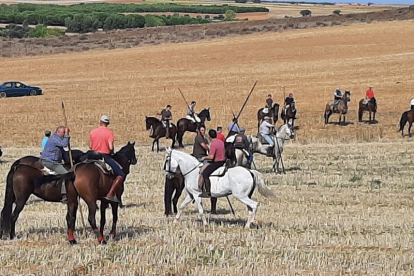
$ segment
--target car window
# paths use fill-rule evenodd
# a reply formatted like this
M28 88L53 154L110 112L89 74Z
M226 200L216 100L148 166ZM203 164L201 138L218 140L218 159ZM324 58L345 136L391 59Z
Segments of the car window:
M7 88L11 88L12 87L12 83L6 83L5 86Z
M19 83L15 83L15 85L13 85L17 88L20 88L21 86L21 84Z

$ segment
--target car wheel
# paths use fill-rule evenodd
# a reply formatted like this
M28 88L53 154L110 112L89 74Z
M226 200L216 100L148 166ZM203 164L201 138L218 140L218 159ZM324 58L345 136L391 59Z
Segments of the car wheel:
M29 96L36 96L37 94L36 90L31 90L29 94L31 95Z
M7 96L6 92L2 91L1 93L0 91L0 98L5 98Z

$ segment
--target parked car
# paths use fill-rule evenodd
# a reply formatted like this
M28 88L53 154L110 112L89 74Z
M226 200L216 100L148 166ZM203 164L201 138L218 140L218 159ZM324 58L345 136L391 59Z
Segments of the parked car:
M42 90L40 87L32 86L27 85L21 82L15 81L10 81L0 84L0 98L10 97L15 96L24 96L28 95L32 96L41 95L43 94Z

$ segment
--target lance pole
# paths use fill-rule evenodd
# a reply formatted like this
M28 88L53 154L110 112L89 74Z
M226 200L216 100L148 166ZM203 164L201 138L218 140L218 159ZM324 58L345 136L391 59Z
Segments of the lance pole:
M79 209L81 217L82 224L86 232L86 226L84 221L82 205L80 204L79 195L78 197L78 201ZM64 102L62 102L62 110L64 118L65 123L65 127L68 127L67 117L66 115ZM70 162L70 166L72 169L73 165L73 162L71 148L70 143L68 143L69 156ZM62 184L64 184L63 182Z

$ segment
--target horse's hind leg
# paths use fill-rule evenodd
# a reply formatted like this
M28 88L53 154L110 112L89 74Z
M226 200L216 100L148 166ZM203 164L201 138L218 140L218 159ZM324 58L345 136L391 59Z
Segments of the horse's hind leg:
M156 141L154 138L152 145L152 151L154 151L154 148Z
M102 244L106 244L106 242L104 238L98 229L96 223L96 213L97 207L95 199L94 201L90 201L86 202L88 206L89 211L88 216L88 221L90 224L92 228L98 239L98 242Z
M246 223L245 228L250 228L250 224L254 222L257 210L258 204L247 196L246 197L240 198L235 197L242 202L247 206L249 212L249 216Z
M10 240L11 238L12 240L15 236L15 230L16 222L19 216L19 215L23 209L25 205L27 199L24 201L16 201L16 206L13 212L11 219Z
M180 197L182 193L182 190L177 188L175 191L175 193L174 197L172 201L173 208L175 215L178 211L177 208L177 204Z
M74 233L76 221L76 215L78 207L78 202L76 199L76 202L69 202L68 205L67 215L66 217L68 228L68 239L70 244L72 244L72 245L77 243L76 239L74 237Z
M411 131L412 123L414 122L410 122L409 124L408 133L409 137L411 137Z
M193 200L189 194L187 194L186 198L184 200L181 205L178 209L178 211L176 217L176 221L180 218L182 211L188 204L192 202L192 200Z

